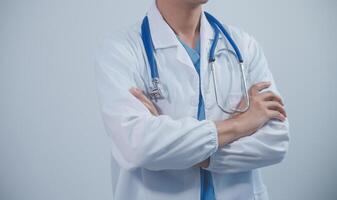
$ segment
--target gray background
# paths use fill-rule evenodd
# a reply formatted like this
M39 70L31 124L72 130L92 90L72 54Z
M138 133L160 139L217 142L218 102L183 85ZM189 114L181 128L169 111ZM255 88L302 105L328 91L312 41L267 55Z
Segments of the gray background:
M0 0L0 157L0 200L60 200L113 199L110 181L110 156L108 140L103 128L99 112L94 80L93 57L97 42L113 30L125 26L129 26L142 17L151 1L147 0L123 0L118 1L108 0L93 1L85 0L59 0L55 1L33 0ZM220 19L226 23L238 26L255 36L264 49L272 71L285 100L291 125L291 147L288 155L283 163L263 170L265 180L272 200L337 200L337 137L336 133L337 63L336 47L337 43L337 2L333 0L283 0L279 1L263 0L211 0L206 7Z

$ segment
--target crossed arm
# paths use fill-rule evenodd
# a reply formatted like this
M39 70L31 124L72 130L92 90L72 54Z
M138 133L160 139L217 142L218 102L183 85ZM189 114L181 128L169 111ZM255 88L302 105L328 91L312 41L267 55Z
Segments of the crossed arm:
M230 118L226 120L220 121L215 122L218 135L219 147L220 148L240 138L251 135L264 125L270 120L275 119L281 121L285 121L287 116L282 100L279 96L274 93L270 91L266 92L260 92L260 91L269 87L271 82L261 82L252 86L249 91L250 98L251 104L248 110L244 113L239 113L235 114ZM153 103L146 96L140 89L136 88L131 88L130 90L131 94L144 104L145 107L150 111L152 115L159 116L160 114ZM206 168L209 166L210 158L207 159L197 164L196 166ZM243 106L243 102L240 102L238 106L239 107Z

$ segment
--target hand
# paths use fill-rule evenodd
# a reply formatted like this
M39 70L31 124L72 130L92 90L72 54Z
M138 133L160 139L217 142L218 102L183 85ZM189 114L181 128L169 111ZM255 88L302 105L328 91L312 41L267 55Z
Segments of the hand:
M245 136L249 135L256 131L260 128L267 122L272 119L283 121L285 120L287 116L284 107L283 103L280 97L270 91L264 92L259 92L271 86L269 82L261 82L252 86L249 91L250 105L249 109L244 113L234 115L233 118L237 120L241 134ZM243 100L239 103L239 109L243 104Z
M143 91L137 88L132 88L128 91L130 91L130 93L143 103L146 108L150 111L152 115L157 116L159 116L159 113L156 107L152 102L153 101L149 100L143 92Z
M249 91L250 105L249 109L243 113L236 113L226 120L216 122L216 126L218 134L219 148L234 141L240 138L251 135L260 128L267 122L272 119L276 119L282 121L284 121L286 117L286 113L281 98L272 92L260 92L264 89L270 87L270 82L261 82L252 86ZM242 109L243 104L243 100L239 103L238 107Z

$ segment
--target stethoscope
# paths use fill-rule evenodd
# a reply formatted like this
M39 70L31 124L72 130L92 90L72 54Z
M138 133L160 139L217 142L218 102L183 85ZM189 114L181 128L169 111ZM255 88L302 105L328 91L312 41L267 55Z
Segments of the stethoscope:
M239 49L232 38L220 22L216 18L209 14L210 13L205 12L205 16L212 27L214 31L214 39L210 49L209 56L209 63L212 74L214 89L215 96L217 105L223 112L230 114L237 113L237 112L241 113L247 111L250 105L249 95L248 93L247 82L244 70L244 62L241 54ZM218 88L215 74L216 74L214 65L216 58L224 53L230 53L235 54L236 59L238 63L240 69L243 93L243 99L245 103L238 108L225 109L221 104L219 100ZM161 83L159 77L157 65L154 55L153 44L147 15L143 20L141 27L141 35L147 58L151 74L152 83L152 87L150 87L148 92L151 99L156 101L159 99L163 99L167 98L168 94L166 89ZM227 40L233 48L234 52L230 50L226 49L221 51L215 52L218 40L219 40L219 31L225 36Z

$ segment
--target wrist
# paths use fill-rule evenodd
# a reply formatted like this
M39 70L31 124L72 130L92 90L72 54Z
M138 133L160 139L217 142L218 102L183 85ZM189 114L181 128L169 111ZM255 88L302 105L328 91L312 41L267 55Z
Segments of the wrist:
M236 120L232 119L226 119L228 120L220 121L215 123L217 128L218 134L219 147L221 147L232 142L233 141L239 138L238 136L239 132L239 124Z
M245 123L244 122L244 118L242 118L242 115L238 115L233 118L230 119L233 120L233 130L234 132L239 138L243 136L245 132L244 127L246 127Z
M246 116L245 113L241 113L243 114L238 115L233 118L232 118L235 122L235 131L239 138L243 137L248 136L254 133L258 128L255 124L254 121L256 121L256 119L251 119Z

